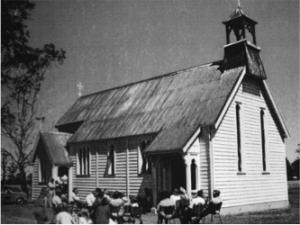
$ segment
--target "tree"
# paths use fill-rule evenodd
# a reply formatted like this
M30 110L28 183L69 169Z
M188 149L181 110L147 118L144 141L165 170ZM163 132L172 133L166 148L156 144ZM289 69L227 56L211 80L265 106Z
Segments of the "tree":
M286 163L287 177L288 180L292 180L293 176L293 169L288 159L286 157Z
M37 102L42 82L52 65L57 64L62 64L65 58L65 51L61 49L57 49L53 44L47 44L41 48L37 48L29 46L29 32L25 22L29 20L31 12L36 5L28 0L2 0L1 15L1 30L2 34L1 47L1 59L2 63L1 72L2 99L1 108L1 134L10 140L14 147L8 151L4 150L6 153L16 165L22 181L22 190L28 193L25 168L28 166L30 157L32 150L32 133L35 123L35 117L37 112L38 106Z
M1 162L2 176L1 183L4 184L5 184L6 181L8 176L8 168L10 160L10 156L7 154L5 149L3 148L1 148Z

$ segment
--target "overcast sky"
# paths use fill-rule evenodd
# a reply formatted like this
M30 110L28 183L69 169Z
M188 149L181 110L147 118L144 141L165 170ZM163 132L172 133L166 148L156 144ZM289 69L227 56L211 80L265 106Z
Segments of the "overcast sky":
M223 23L236 8L237 0L173 0L166 0L162 1L154 0L136 0L82 1L66 0L64 1L37 1L32 14L32 20L29 24L32 44L38 46L48 43L53 43L67 51L67 58L63 66L52 68L43 86L43 90L40 96L40 116L46 117L42 130L49 130L75 101L78 97L78 90L77 86L79 82L84 86L83 95L174 71L218 60L223 58L223 47L226 43L225 30ZM256 30L258 46L262 48L261 55L267 76L267 81L292 137L286 141L287 155L291 161L296 157L295 150L299 141L299 0L241 0L242 8L250 17L258 22Z

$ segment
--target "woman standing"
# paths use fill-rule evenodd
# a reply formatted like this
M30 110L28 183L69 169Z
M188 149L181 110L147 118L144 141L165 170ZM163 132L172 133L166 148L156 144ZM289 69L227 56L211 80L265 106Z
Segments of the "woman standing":
M48 185L47 184L49 191L49 205L52 209L52 198L54 197L55 191L55 183L53 178L50 178Z

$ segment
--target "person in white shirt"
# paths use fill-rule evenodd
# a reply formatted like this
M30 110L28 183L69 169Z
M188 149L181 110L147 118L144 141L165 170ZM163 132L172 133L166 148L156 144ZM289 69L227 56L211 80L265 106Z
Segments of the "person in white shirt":
M71 194L71 202L76 201L80 201L80 197L76 195L78 194L78 188L73 188L73 190Z
M61 190L60 189L56 189L56 192L53 198L52 199L52 203L56 208L61 204L62 204L61 194L62 194Z
M55 218L56 218L56 224L73 224L74 222L72 216L67 212L65 207L62 207L60 212L57 214Z
M80 208L86 203L83 199L82 201L78 195L78 191L79 192L78 188L73 188L73 190L71 194L71 198L70 203L76 203Z
M98 187L97 189L96 189L86 197L86 202L88 207L92 207L94 202L95 202L96 199L101 190L99 191Z
M60 179L63 184L67 184L68 180L68 179L67 175L63 175Z
M202 204L200 205L205 205L205 201L203 197L203 190L199 190L197 193L197 195L193 198L192 199L189 206L190 210L191 208L192 210L194 205Z
M192 210L195 204L196 205L201 204L203 207L205 204L205 200L203 198L203 190L199 190L194 196L195 197L191 199L190 204L188 208L185 212L183 216L183 218L181 222L185 224L189 223L193 215Z
M162 191L160 194L162 200L161 200L157 206L158 224L162 224L164 219L166 225L168 222L168 218L172 215L166 215L163 210L164 207L173 207L174 211L175 209L175 203L174 201L170 199L170 193L166 191Z
M174 189L173 193L170 198L171 199L173 200L176 205L176 203L177 201L181 199L181 197L180 197L178 189Z

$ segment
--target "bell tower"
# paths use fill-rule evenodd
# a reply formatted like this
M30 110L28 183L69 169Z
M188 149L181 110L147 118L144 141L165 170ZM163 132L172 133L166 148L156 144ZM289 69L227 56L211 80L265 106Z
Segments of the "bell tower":
M267 78L264 69L260 55L261 48L257 46L256 38L255 25L258 23L252 19L244 12L239 3L237 9L230 15L229 19L223 22L225 26L226 30L226 44L224 47L224 52L223 69L229 69L244 66L246 67L246 72L247 76L255 77L255 78L263 80ZM231 40L231 35L233 37Z
M223 22L225 26L226 30L226 38L227 44L231 44L230 36L232 31L234 35L236 37L236 41L239 41L247 38L247 35L252 36L253 44L256 45L256 41L255 26L257 22L250 18L242 9L240 5L239 3L238 6L236 10L230 15L229 19Z

